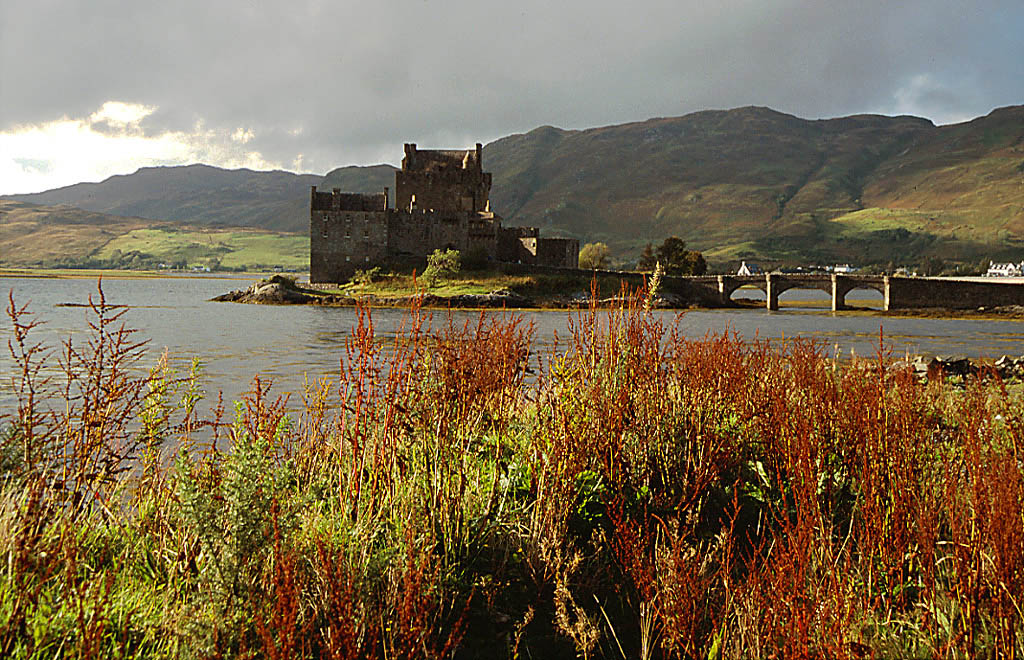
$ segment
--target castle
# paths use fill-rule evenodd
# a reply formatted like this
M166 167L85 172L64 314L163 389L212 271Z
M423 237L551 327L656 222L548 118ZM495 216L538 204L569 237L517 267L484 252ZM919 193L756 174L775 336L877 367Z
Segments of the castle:
M394 209L390 204L389 188L378 194L343 193L340 189L322 193L312 186L310 212L310 281L316 283L344 282L357 270L386 265L421 266L435 249L457 249L465 255L474 254L491 262L506 262L575 268L578 264L579 242L574 239L543 238L535 227L502 227L501 218L490 209L491 174L482 169L482 146L478 143L472 150L418 150L415 144L405 144L401 171L396 171Z

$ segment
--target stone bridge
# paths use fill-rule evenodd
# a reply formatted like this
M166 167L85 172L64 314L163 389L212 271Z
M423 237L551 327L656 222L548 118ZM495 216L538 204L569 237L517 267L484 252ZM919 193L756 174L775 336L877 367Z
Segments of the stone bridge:
M742 286L753 286L765 292L767 309L778 310L779 294L793 288L821 289L832 296L832 310L844 310L847 293L856 289L872 289L882 293L884 310L927 308L969 309L1024 304L1024 281L1007 281L994 278L928 278L819 273L798 274L788 273L770 273L759 275L720 275L684 277L664 276L665 290L681 294L688 300L708 306L731 306L733 293ZM517 264L502 264L508 272L545 272L576 276L586 274L616 277L636 288L644 286L650 275L638 272L587 270Z
M713 296L716 292L718 304L728 306L735 291L744 286L753 286L765 292L767 309L777 311L780 294L792 288L819 289L831 294L833 311L845 309L845 297L851 291L857 289L873 289L883 294L883 310L915 308L940 308L971 309L981 307L1013 305L1024 305L1024 284L1012 282L938 278L900 277L847 274L803 274L770 273L762 275L727 275L681 278L704 289Z

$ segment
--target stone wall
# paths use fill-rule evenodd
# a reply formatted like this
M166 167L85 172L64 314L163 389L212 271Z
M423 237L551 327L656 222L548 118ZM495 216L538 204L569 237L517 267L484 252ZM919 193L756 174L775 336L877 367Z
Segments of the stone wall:
M573 268L578 268L579 241L575 239L559 238L539 238L536 245L536 263L540 265Z
M887 277L886 282L885 299L886 309L929 308L974 309L981 307L1024 305L1024 284L1001 282L983 282L933 278Z
M338 188L327 194L312 188L310 210L310 270L312 283L340 282L349 278L355 270L387 265L420 266L434 250L454 249L464 253L480 252L487 260L575 268L578 264L578 242L574 239L544 239L536 227L501 228L501 218L489 210L491 175L482 170L482 144L471 150L418 150L415 144L406 144L401 170L396 172L395 209L388 209L389 191L371 195L341 192Z
M489 193L491 185L491 174L483 172L481 157L482 145L477 144L475 150L456 151L418 150L415 144L406 144L401 170L396 172L396 208L405 211L413 210L447 212L489 212Z
M499 230L498 245L498 259L503 262L529 264L535 263L537 254L536 245L539 234L539 229L532 227L503 227Z
M310 235L310 281L316 283L339 282L346 281L357 269L365 269L383 262L386 257L387 243L387 193L372 195L347 194L336 191L329 193L318 192L313 188L311 196Z
M423 211L412 212L397 210L389 213L387 248L388 254L401 260L428 255L437 249L455 249L462 252L481 251L490 259L497 259L498 229L501 219L492 214L465 212L432 213Z

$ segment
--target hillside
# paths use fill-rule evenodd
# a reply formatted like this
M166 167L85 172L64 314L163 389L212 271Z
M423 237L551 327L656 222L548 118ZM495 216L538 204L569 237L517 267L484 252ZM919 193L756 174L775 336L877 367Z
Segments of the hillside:
M645 244L678 234L719 265L746 258L795 262L913 263L927 256L975 261L984 258L1021 258L1024 237L1024 106L1003 108L967 123L938 127L921 118L864 115L822 120L806 120L765 108L749 107L582 130L564 130L548 126L498 140L484 147L484 167L493 173L492 207L511 224L540 226L546 233L608 243L619 258L635 258ZM38 204L65 204L100 213L203 226L243 226L302 233L307 232L309 187L373 193L394 184L394 166L341 167L323 176L193 166L142 169L133 174L10 199Z
M203 225L255 227L280 231L306 231L308 226L308 203L310 186L318 184L322 178L318 175L299 175L283 171L261 172L243 169L227 170L205 165L143 168L132 174L113 176L100 183L83 183L35 194L7 196L6 199L42 205L71 205L82 209L106 214Z
M715 111L581 131L564 131L548 127L498 140L485 148L485 165L495 173L493 205L513 223L532 224L587 241L604 240L621 254L635 254L646 243L676 233L717 261L748 258L873 261L898 260L930 254L971 259L990 254L1014 254L1024 236L1024 143L1024 107L1003 108L969 123L937 127L925 120L909 117L860 116L810 121L762 108Z
M356 166L349 166L335 169L328 173L318 184L318 190L327 191L337 188L344 192L369 193L379 193L387 186L392 192L390 199L393 206L396 168L390 165L384 164L364 167ZM307 201L306 215L308 223L308 199Z
M278 266L300 270L308 268L309 240L305 233L285 234L250 228L214 228L97 213L68 206L44 206L0 198L0 267L53 267L156 268L165 263L180 267L202 265L233 269L264 269Z

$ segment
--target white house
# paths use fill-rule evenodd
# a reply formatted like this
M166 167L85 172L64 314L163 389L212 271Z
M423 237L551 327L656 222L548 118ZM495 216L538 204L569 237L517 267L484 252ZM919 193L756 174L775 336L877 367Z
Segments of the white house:
M985 276L992 277L1020 277L1024 271L1024 262L1016 263L999 263L991 262Z
M741 265L737 272L737 275L743 276L763 274L761 267L755 263L748 264L746 261L741 261Z

